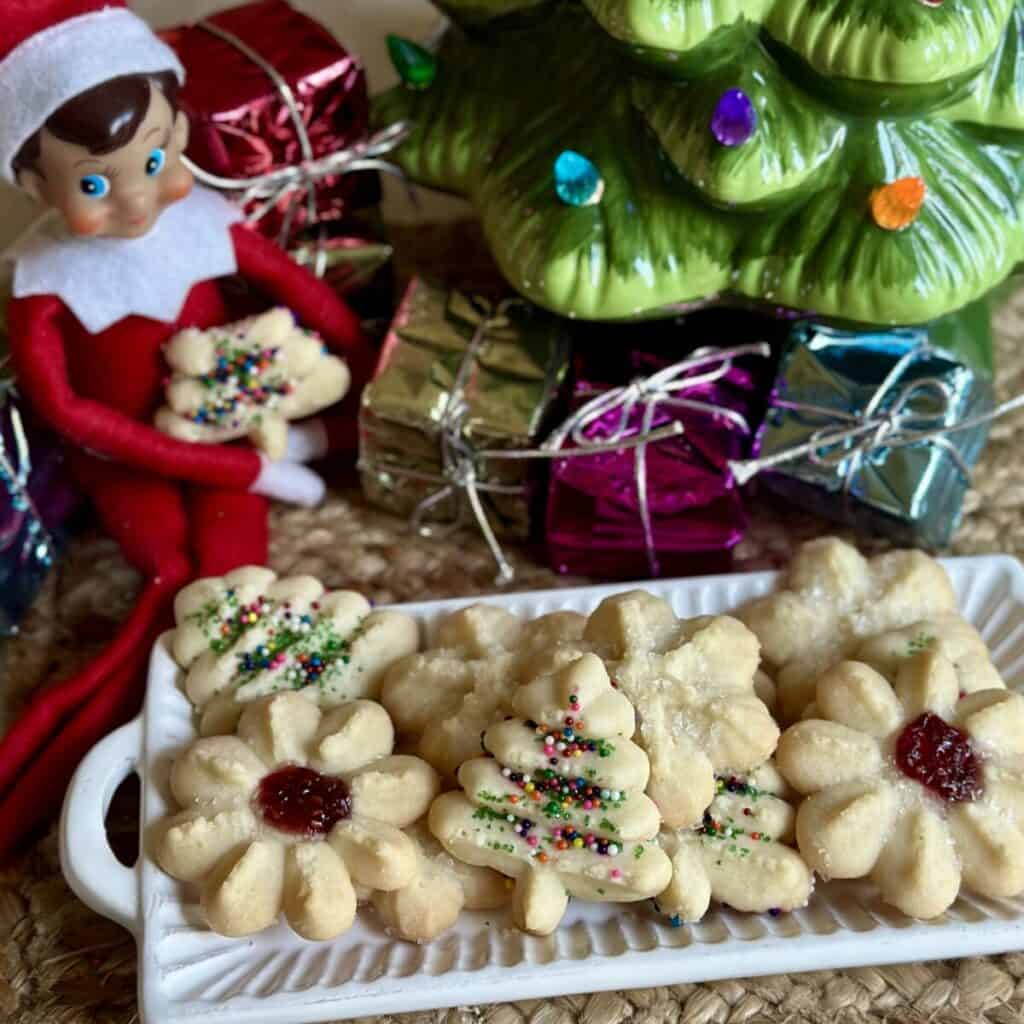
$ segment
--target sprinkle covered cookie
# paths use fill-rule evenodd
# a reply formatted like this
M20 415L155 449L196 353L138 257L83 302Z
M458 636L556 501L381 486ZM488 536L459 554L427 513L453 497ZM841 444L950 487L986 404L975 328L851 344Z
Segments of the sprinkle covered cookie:
M515 880L513 916L520 929L546 935L557 927L565 912L569 896L603 902L633 902L657 896L671 880L671 865L656 841L660 819L657 808L643 793L649 777L649 762L642 750L630 741L636 721L629 701L613 688L600 659L588 654L550 675L535 680L518 691L515 702L518 715L488 728L483 743L490 756L464 762L457 775L463 791L444 794L431 806L430 829L452 856L467 863L492 868Z
M176 335L163 350L172 374L165 390L166 405L156 413L156 428L174 437L191 442L217 443L248 437L271 459L282 459L286 453L288 421L306 418L341 400L348 390L351 376L344 361L328 353L320 337L298 327L288 309L279 308L232 325L204 330L190 328Z
M226 936L245 936L272 926L283 912L292 928L306 939L320 941L336 937L351 926L356 912L356 885L370 891L399 889L414 879L418 866L418 848L402 830L424 815L439 789L437 776L428 764L414 757L392 756L394 731L385 709L375 703L359 700L325 713L299 694L283 692L249 705L239 719L237 735L202 738L190 745L172 765L169 787L184 813L168 822L156 850L160 866L176 879L200 884L204 911L210 928Z
M714 801L704 815L701 825L694 829L662 831L660 842L672 859L673 882L657 899L658 910L680 923L702 920L713 900L746 912L789 911L806 905L813 890L813 875L797 851L789 847L794 841L795 809L787 798L787 785L770 762L745 777L718 777Z
M175 602L176 627L171 645L174 657L185 673L184 690L202 714L201 730L205 735L232 731L244 704L275 692L298 691L326 708L359 698L376 697L384 670L393 662L418 648L418 626L410 617L393 611L373 611L365 598L352 591L326 592L320 582L310 577L279 578L268 569L250 567L236 570L223 577L199 580L179 592Z
M737 614L760 640L763 657L778 686L779 714L785 723L798 719L812 700L816 679L834 664L852 655L864 639L918 622L956 613L956 600L951 583L941 565L920 551L892 551L867 560L853 547L835 538L824 538L804 544L794 558L783 590L748 604Z
M986 689L960 697L960 683L953 665L940 655L924 650L903 664L893 684L868 665L844 661L827 672L816 685L816 717L791 726L781 738L777 758L780 772L797 791L807 796L797 812L796 832L799 848L806 862L824 878L872 878L886 900L912 917L937 917L955 901L962 885L990 897L1011 897L1024 891L1024 697L1003 689Z

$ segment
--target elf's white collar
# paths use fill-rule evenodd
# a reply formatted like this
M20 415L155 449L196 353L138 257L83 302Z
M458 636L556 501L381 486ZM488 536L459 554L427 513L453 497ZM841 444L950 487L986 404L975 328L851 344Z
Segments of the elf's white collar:
M132 314L168 323L176 321L192 288L200 282L236 273L237 264L229 227L241 220L240 211L217 193L197 186L190 196L166 209L150 232L140 239L82 238L69 235L57 213L47 214L4 254L15 262L14 297L49 295L59 297L89 332L96 335Z

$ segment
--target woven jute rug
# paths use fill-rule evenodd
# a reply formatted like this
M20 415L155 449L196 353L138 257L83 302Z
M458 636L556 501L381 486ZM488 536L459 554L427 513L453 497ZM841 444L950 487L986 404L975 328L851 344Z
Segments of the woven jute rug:
M1024 953L1002 957L796 975L515 1003L409 1015L400 1021L419 1024L666 1024L677 1020L699 1024L932 1022L970 1024L1024 1020ZM131 936L78 903L60 876L55 826L16 862L0 870L0 1019L21 1024L130 1024L136 1020L136 950ZM312 573L331 587L357 588L381 603L484 593L493 590L493 567L483 542L469 533L439 542L411 537L404 522L367 507L354 486L341 482L323 507L313 512L278 508L273 515L272 567L282 573ZM90 533L78 539L49 582L20 635L3 650L0 714L10 716L39 682L74 669L102 647L132 604L139 582L108 539ZM1003 552L1024 557L1024 414L1000 421L978 472L953 554ZM781 566L798 543L830 529L824 523L757 501L753 529L738 554L738 570ZM997 316L1001 397L1024 392L1024 291L1008 301ZM127 786L115 802L109 825L115 848L129 858L137 849L138 795ZM515 552L519 589L573 584L538 567L526 552Z

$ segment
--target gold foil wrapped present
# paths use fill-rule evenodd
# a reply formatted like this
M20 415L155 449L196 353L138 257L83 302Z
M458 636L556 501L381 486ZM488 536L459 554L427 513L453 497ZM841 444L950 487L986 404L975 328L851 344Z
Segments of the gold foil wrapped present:
M360 466L365 494L373 504L414 519L416 525L464 523L467 515L465 490L458 486L458 475L472 466L480 497L499 536L525 539L530 529L529 460L487 459L486 451L533 449L549 422L568 370L569 339L563 322L518 298L495 299L444 288L417 278L411 283L385 341L375 378L364 392L360 417Z

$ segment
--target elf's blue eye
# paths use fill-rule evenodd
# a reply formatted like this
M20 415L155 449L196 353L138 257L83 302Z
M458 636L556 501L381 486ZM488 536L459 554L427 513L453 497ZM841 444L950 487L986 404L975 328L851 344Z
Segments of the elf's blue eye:
M102 198L109 194L110 190L110 182L105 176L97 174L94 174L83 177L80 181L80 189L83 194L91 198L97 199Z
M165 150L161 148L157 148L152 151L146 163L146 174L152 178L160 174L164 168L166 163L166 155Z

